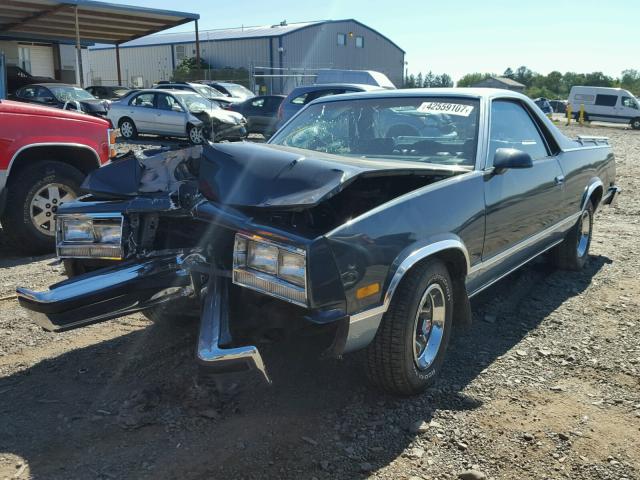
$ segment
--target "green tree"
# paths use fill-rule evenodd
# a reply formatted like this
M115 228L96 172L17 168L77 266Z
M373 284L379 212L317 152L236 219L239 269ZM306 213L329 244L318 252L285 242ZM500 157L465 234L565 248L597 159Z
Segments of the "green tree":
M620 80L620 84L621 88L631 91L635 95L640 95L640 71L633 69L622 70L622 74Z
M209 64L201 58L199 68L195 57L189 57L183 59L173 72L172 80L176 81L197 80L201 75L200 71L210 69Z
M454 84L452 78L448 74L444 73L443 74L435 76L433 83L432 81L432 86L435 87L439 87L446 88L453 87Z
M426 88L435 87L434 83L436 78L436 75L430 70L424 77L424 78L422 86Z
M525 66L520 66L516 71L514 76L514 80L518 82L523 84L528 87L531 85L532 80L534 76L534 72Z
M513 71L509 66L504 72L502 76L507 78L514 79L515 77L515 75Z

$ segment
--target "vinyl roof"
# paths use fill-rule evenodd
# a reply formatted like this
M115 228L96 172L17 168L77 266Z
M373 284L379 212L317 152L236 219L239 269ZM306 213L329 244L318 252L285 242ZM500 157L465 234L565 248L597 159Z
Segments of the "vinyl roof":
M98 43L117 44L129 41L189 22L199 19L198 14L155 9L108 3L91 0L0 0L0 36L5 38L52 41L75 43L76 38L75 25L75 12L77 7L78 13L80 38L83 43Z

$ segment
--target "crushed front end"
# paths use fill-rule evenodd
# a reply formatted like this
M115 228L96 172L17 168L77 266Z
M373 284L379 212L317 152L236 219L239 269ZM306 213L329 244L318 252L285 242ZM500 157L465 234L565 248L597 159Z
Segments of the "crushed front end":
M67 330L141 311L150 318L182 316L200 317L200 333L196 355L199 362L224 371L251 368L265 372L261 355L253 344L285 338L301 332L317 334L326 340L326 350L335 356L366 346L373 338L382 315L384 283L394 259L412 242L410 234L388 235L374 219L365 220L368 226L354 231L350 221L401 195L454 174L445 170L413 169L377 163L358 165L329 158L308 157L295 150L244 143L196 146L180 150L158 150L121 158L89 175L82 188L89 194L61 207L57 218L57 251L70 279L53 285L45 293L18 288L19 303L33 312L41 326L52 331ZM346 226L341 235L331 234Z

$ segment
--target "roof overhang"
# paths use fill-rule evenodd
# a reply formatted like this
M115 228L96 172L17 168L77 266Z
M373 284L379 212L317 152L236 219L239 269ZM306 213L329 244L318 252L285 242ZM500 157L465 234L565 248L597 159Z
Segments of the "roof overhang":
M0 31L3 38L64 42L70 43L76 41L76 10L78 15L79 35L83 43L101 43L118 44L129 41L199 19L198 14L171 11L108 3L91 0L1 0L0 5Z

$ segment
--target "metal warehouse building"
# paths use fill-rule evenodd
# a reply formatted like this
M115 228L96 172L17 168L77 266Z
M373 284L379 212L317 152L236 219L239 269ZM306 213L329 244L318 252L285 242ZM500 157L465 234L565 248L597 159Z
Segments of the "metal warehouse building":
M277 25L201 31L199 35L201 57L214 69L227 68L244 68L249 72L250 82L254 88L260 87L271 93L285 93L301 83L311 83L315 70L327 68L362 70L374 70L384 73L399 87L403 82L404 58L405 52L390 39L373 29L353 19L340 20L330 20L288 24L284 22ZM161 80L170 80L174 69L186 57L196 57L196 34L192 32L153 35L122 44L120 50L123 82L138 87L148 87ZM114 69L116 52L114 47L97 45L84 52L83 64L86 84L116 84L117 79Z

